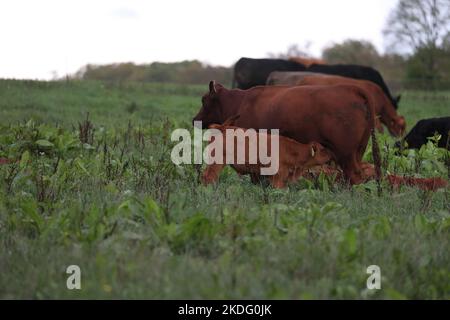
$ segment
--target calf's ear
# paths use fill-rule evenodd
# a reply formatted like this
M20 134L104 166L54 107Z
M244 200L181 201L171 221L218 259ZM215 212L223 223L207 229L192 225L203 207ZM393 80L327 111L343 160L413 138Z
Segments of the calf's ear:
M224 125L216 124L212 124L208 126L208 129L221 129L223 126Z
M401 95L398 95L395 99L396 103L398 104L399 103L401 99Z
M233 126L235 122L240 116L240 114L236 114L238 115L235 115L227 119L223 124L225 126Z
M211 82L210 80L209 87L209 91L210 95L215 95L217 92L215 86L216 84L214 80L212 80Z
M314 143L312 143L311 146L311 157L312 157L314 158L317 151L317 145Z

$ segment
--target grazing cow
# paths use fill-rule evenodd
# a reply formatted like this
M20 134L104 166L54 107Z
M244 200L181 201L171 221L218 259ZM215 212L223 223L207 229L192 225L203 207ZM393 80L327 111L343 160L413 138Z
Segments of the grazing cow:
M312 58L293 57L289 57L288 60L291 61L302 64L307 67L308 67L313 64L326 64L325 60Z
M264 85L270 73L274 71L304 71L307 69L304 65L291 61L280 59L262 59L240 58L234 66L233 88L248 89L260 85Z
M266 85L286 85L293 86L297 85L299 81L308 76L328 76L323 74L303 71L275 71L271 72L266 81Z
M394 190L398 190L402 184L403 185L414 187L427 191L435 191L440 188L444 188L448 186L448 182L444 179L439 177L427 178L404 177L395 175L386 175L387 182L392 186ZM317 178L318 175L322 173L326 176L334 178L334 181L341 182L343 177L342 171L335 167L326 164L311 168L303 174L303 178L312 179ZM376 176L376 169L371 163L361 163L361 167L365 177L366 181L373 180Z
M254 149L256 163L249 161L253 155L250 155L250 142L245 139L240 140L234 133L239 129L244 134L249 130L233 126L212 124L208 128L215 129L221 131L223 159L226 159L227 154L234 152L234 160L231 166L240 174L250 174L253 180L255 176L260 176L261 172L261 168L269 166L271 164L263 164L260 158L260 154L270 154L272 158L276 158L278 165L278 171L273 175L268 176L270 184L275 188L284 188L288 182L295 182L302 174L305 169L318 165L324 164L331 160L331 153L318 143L314 142L307 144L301 144L290 138L279 136L279 150L278 155L272 154L271 135L266 133L256 133L256 141L252 141L258 146ZM206 185L217 181L220 173L226 164L222 160L222 163L214 163L207 166L202 176L202 182ZM232 146L232 150L228 150L227 134L230 130L233 139ZM238 156L236 150L244 150L243 163L237 163ZM260 142L261 138L266 144Z
M411 130L403 140L403 141L407 142L407 148L412 149L420 149L421 146L427 143L427 138L432 137L437 133L442 136L438 143L438 147L443 148L450 150L449 134L450 130L450 117L443 117L439 118L424 119L419 121ZM400 143L395 144L399 149Z
M391 135L398 137L403 135L406 129L406 122L403 116L398 115L395 108L378 85L366 80L359 80L338 76L323 75L319 76L304 76L296 85L331 85L346 84L359 86L373 96L375 104L375 114L380 117L381 122L386 125ZM382 131L381 124L378 129Z
M435 191L440 188L444 188L447 187L448 183L447 181L443 179L438 177L430 178L424 178L404 177L392 175L388 175L387 178L389 183L393 188L397 190L402 185L412 186L416 186L423 190L428 191Z
M280 129L280 134L305 144L315 141L321 144L332 152L336 161L341 167L347 180L352 184L361 183L364 179L362 175L360 164L370 136L372 136L372 149L376 166L378 180L380 176L380 162L378 145L374 133L374 104L372 97L359 87L347 85L290 87L284 86L260 86L247 90L229 90L211 80L209 87L209 92L202 97L202 107L193 120L202 122L203 128L207 128L211 124L222 123L230 117L237 114L241 116L234 122L237 127L260 129Z
M391 94L389 89L383 79L380 73L375 69L371 67L358 65L348 65L344 64L328 65L314 64L309 66L306 71L312 72L333 75L337 75L357 79L370 81L376 84L380 87L397 110L398 108L398 104L400 100L400 96L394 98Z

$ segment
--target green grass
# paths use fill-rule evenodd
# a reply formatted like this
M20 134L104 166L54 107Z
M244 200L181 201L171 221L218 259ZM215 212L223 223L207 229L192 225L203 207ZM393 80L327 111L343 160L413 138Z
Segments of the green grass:
M197 170L192 166L177 167L170 162L170 133L177 127L191 128L191 120L200 106L200 96L208 87L155 84L83 82L39 82L3 80L0 84L0 157L14 159L17 163L0 166L0 298L271 298L446 299L450 299L450 221L448 189L433 193L407 187L392 192L384 181L382 196L377 198L373 181L350 190L323 179L311 182L303 180L285 190L264 189L251 184L248 178L241 178L228 168L222 173L219 185L204 187L197 183ZM387 170L411 175L448 177L444 161L447 153L434 147L431 143L419 152L411 152L405 156L395 156L389 146L394 142L389 136L379 136ZM407 118L410 129L420 118L447 116L450 109L450 93L405 92L399 111ZM82 290L69 291L66 287L66 267L73 264L80 265ZM381 290L366 290L366 267L380 265L382 276ZM94 126L93 141L79 142L78 123L84 121L87 111Z

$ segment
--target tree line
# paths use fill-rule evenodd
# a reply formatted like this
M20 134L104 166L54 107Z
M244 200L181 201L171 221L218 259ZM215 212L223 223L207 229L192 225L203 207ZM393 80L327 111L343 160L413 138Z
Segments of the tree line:
M95 65L89 64L79 70L73 77L78 79L112 81L132 81L155 82L162 82L188 84L203 84L213 79L225 83L230 83L232 76L232 69L228 67L214 66L207 65L195 60L190 61L186 61L170 63L155 62L148 64L120 63L103 65Z

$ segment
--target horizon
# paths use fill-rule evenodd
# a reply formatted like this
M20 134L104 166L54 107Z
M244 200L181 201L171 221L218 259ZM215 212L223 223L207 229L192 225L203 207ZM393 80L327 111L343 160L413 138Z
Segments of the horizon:
M3 33L3 49L0 64L0 78L50 80L72 75L86 65L100 65L119 63L149 64L155 62L167 63L194 60L213 66L231 66L241 57L262 58L285 52L293 44L319 58L323 49L335 43L350 39L371 41L380 53L385 53L387 47L381 31L390 12L395 6L398 0L346 0L338 2L330 0L319 0L314 2L282 0L273 5L272 1L259 1L258 13L254 9L255 1L241 2L234 0L225 5L218 3L209 3L205 0L188 3L176 0L152 3L136 0L127 1L121 0L89 2L85 0L60 2L52 0L45 0L38 2L19 0L0 4L0 28L13 31Z

